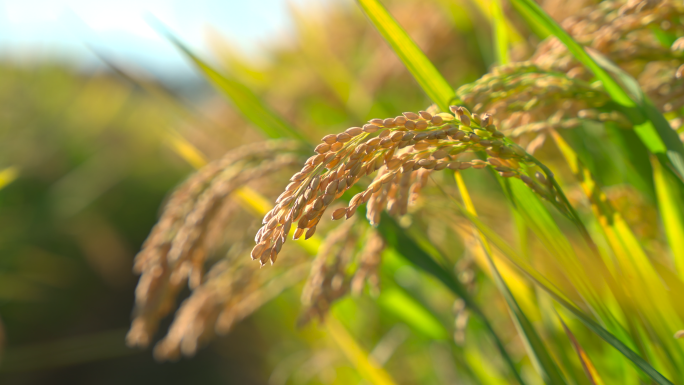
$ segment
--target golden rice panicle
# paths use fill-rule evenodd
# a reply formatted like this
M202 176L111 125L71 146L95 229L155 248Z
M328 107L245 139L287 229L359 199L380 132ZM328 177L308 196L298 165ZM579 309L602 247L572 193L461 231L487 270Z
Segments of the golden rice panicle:
M131 346L147 346L158 325L160 319L173 310L178 293L188 281L191 288L198 287L202 279L205 259L216 243L210 235L219 227L223 227L223 223L235 208L226 198L231 192L249 182L273 173L296 163L298 159L290 153L299 148L295 142L275 141L247 146L231 151L222 158L207 165L191 177L174 192L165 207L161 217L135 259L134 270L141 275L136 291L136 305L131 328L127 336L127 343Z
M499 118L501 130L511 137L523 137L518 141L525 144L530 153L543 144L546 130L575 128L587 120L615 123L622 127L631 127L629 120L622 114L614 111L609 113L600 111L610 100L609 95L596 83L590 83L592 76L556 38L551 38L539 45L529 61L516 62L497 67L477 81L459 88L456 93L460 100L475 111L489 111ZM607 57L638 80L642 88L663 113L669 113L681 118L681 109L684 105L684 41L681 37L669 46L658 40L652 30L659 29L673 36L684 36L684 2L676 0L639 0L635 1L605 1L592 5L565 19L561 24L578 42Z
M258 266L247 260L241 251L228 256L214 266L207 275L207 280L200 285L180 306L166 336L157 343L154 349L154 356L158 361L175 360L182 356L193 356L200 347L216 335L225 335L235 324L251 314L286 289L300 282L306 275L309 269L309 263L295 259L294 264L284 266L284 272L273 269L269 271L260 271Z
M498 130L491 113L474 114L461 106L451 106L451 113L439 113L435 111L405 112L402 117L391 119L373 119L362 127L353 127L340 134L326 135L316 149L316 154L310 157L299 172L293 175L283 193L277 198L275 206L263 219L263 227L257 232L251 257L262 265L275 262L289 234L295 239L311 237L328 207L365 176L375 175L362 191L351 197L347 206L332 211L332 220L353 217L360 205L367 204L367 219L374 225L379 223L381 212L386 209L393 215L406 214L409 203L415 200L418 193L425 185L431 172L447 169L455 170L478 169L491 166L504 177L522 177L520 162L526 162L528 156L522 148L505 140L503 133ZM490 157L486 160L471 159L476 152L486 152ZM554 200L556 196L537 186L538 190Z
M681 36L682 30L681 16L684 15L684 4L677 0L631 0L627 2L621 1L606 1L584 8L580 12L565 19L561 24L578 42L606 55L614 62L619 64L672 57L667 48L652 35L652 28L656 27L671 33L675 36ZM552 68L566 72L574 68L578 68L579 64L557 39L553 38L542 43L531 60L545 68ZM585 71L582 76L590 76Z
M683 105L681 90L684 84L677 79L677 68L684 64L684 57L680 52L681 42L669 47L656 38L653 30L658 29L673 36L684 36L684 2L677 0L631 0L629 1L605 1L581 10L580 13L567 18L562 22L562 26L580 43L602 54L636 78L650 98L659 100L657 104L662 112L676 111ZM566 47L555 39L550 39L540 45L531 60L542 68L564 72L580 79L588 80L592 77L568 51Z

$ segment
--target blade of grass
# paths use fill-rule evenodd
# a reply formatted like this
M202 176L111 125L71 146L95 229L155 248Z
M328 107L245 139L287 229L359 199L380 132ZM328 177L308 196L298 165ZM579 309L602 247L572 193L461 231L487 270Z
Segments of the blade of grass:
M270 108L263 100L244 84L228 75L220 73L194 53L164 26L159 20L151 18L148 23L165 37L190 59L210 82L229 99L240 112L269 138L288 138L297 139L303 142L308 141L300 132L290 125Z
M493 25L498 23L492 7L496 6L486 0L475 0L471 3L476 5L479 10ZM520 33L516 28L513 23L508 20L504 18L503 21L504 22L501 26L504 32L510 37L510 41L515 43L524 42L524 39ZM488 0L493 2L496 0ZM499 8L501 3L499 1Z
M509 41L508 32L506 28L507 24L507 21L504 15L501 4L501 0L491 0L490 8L491 8L493 31L495 51L497 55L497 60L500 66L509 63L509 55L508 51Z
M423 90L442 111L448 111L449 102L454 96L453 89L417 45L378 0L357 0L362 10L417 81Z
M490 228L483 223L477 218L469 213L466 209L457 202L453 201L454 205L458 208L459 212L470 220L487 238L491 242L504 253L505 256L536 284L550 295L557 302L576 317L591 330L606 342L612 346L650 377L659 385L672 385L674 384L656 370L646 361L620 340L577 307L559 290L545 278L530 266L526 262L523 257L519 256L512 247Z
M399 225L387 214L383 213L378 230L386 241L394 250L399 251L404 258L422 270L432 275L444 284L448 289L461 298L472 313L479 318L491 336L495 344L515 378L521 384L525 384L517 370L513 361L504 347L503 343L494 330L491 324L478 305L470 295L462 284L446 269L437 263L410 238L406 236Z
M181 135L174 131L169 131L166 136L166 140L168 141L168 145L182 158L195 169L199 169L208 163L207 158L194 146Z
M504 191L506 191L516 210L522 217L527 225L551 254L560 264L580 296L593 312L602 319L610 319L610 313L598 293L586 278L592 274L594 265L600 261L596 260L583 261L575 251L568 238L559 227L555 220L536 194L519 180L510 178L503 180L505 186ZM585 254L591 254L590 249Z
M598 269L621 304L637 304L639 309L643 313L642 322L647 323L646 327L652 330L663 338L667 338L673 328L677 327L679 320L675 313L663 309L672 309L677 303L670 303L667 288L648 257L642 248L640 243L620 214L613 209L591 174L581 163L572 149L557 132L550 132L569 164L571 169L578 179L582 188L592 204L592 208L608 239L619 266L617 270L621 272L622 277L622 288L602 265L597 265ZM670 339L665 339L663 346L665 353L670 349L678 350L678 345L668 343ZM634 330L629 314L625 308L625 313L630 330ZM672 354L668 354L668 359L672 361L673 366L678 365ZM677 213L678 207L674 206L668 214ZM668 184L665 188L677 188L676 184ZM654 161L654 171L656 166L660 167L660 162ZM676 179L671 173L666 173L668 178ZM623 286L629 297L623 293Z
M338 320L333 317L328 317L325 323L325 327L329 334L341 349L347 358L357 369L360 375L373 384L378 385L393 385L395 383L386 371L365 351L358 344L355 340Z
M443 324L429 311L420 303L398 287L392 287L388 288L383 288L377 300L379 305L384 308L389 312L394 314L405 322L424 335L433 340L448 340L450 336Z
M579 344L577 340L574 335L565 323L562 318L558 314L558 319L559 319L565 332L570 340L577 354L583 369L584 370L592 385L604 385L604 384L593 364L586 353Z
M506 301L510 313L519 335L521 336L535 368L546 384L565 384L566 382L560 372L556 364L529 320L517 303L514 297L503 279L499 273L490 255L485 253L488 262L497 287L504 297Z
M6 186L11 183L18 178L19 172L17 167L11 166L0 171L0 189L4 188Z
M658 199L657 200L659 210L664 229L670 246L675 266L680 278L684 281L684 214L682 211L681 192L670 173L665 172L659 162L653 160L653 168L654 180Z
M614 335L588 316L567 298L564 294L542 275L531 266L504 240L494 231L483 223L452 197L452 202L460 213L470 220L478 229L482 233L516 266L537 285L546 292L557 302L563 307L574 315L591 330L601 338L612 346L658 384L663 385L671 385L673 383L666 378L656 370L646 361Z
M620 213L614 210L592 173L584 166L571 146L553 129L550 134L574 174L579 182L582 189L589 200L597 222L605 234L610 249L616 257L622 273L626 268L631 272L630 276L637 276L640 272L650 277L649 281L655 285L659 284L658 274L656 274L647 256L636 237L622 217ZM618 300L624 314L630 313L624 307L629 301L626 294L618 284L611 278L617 269L614 265L612 271L605 265L609 262L604 260L604 263L598 266L607 283ZM632 317L626 316L626 321L640 353L644 354L643 345L636 330Z
M485 237L481 232L477 231L492 276L497 287L505 299L514 324L519 334L523 341L535 368L546 384L566 384L556 364L547 350L538 334L525 314L519 306L513 295L500 274L491 257L491 250ZM464 182L460 172L456 172L455 176L460 194L466 210L472 215L477 217L477 213L469 193Z
M532 32L541 40L548 38L550 35L550 31L540 25L536 24L534 17L527 7L521 7L519 3L515 2L511 2L513 7L522 17L525 21Z
M651 277L650 284L658 284L657 274L638 240L622 217L620 213L614 210L601 188L589 170L583 165L575 152L555 130L550 133L561 153L568 163L569 167L580 183L582 189L592 205L592 209L605 232L613 251L621 260L628 261L634 266L633 271Z

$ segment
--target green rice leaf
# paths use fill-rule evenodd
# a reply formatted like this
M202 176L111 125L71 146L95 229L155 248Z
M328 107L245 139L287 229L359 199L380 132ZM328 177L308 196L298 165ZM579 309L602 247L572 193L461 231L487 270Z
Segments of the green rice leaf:
M155 20L151 22L156 29L172 43L189 59L196 65L208 81L212 84L228 98L242 115L251 122L269 138L287 138L296 139L308 144L307 139L297 130L276 113L255 93L238 79L221 73L204 61L174 35L160 22Z
M653 164L655 186L658 199L657 201L663 226L670 246L675 265L680 277L684 278L684 213L682 207L681 196L681 192L672 175L664 170L662 166L655 160Z
M450 335L444 326L437 317L425 308L422 304L398 287L392 287L388 288L383 288L378 298L378 304L389 312L395 315L412 327L427 337L434 340L448 340Z
M645 373L659 385L672 385L674 384L656 370L646 361L611 333L599 324L577 307L550 282L532 267L528 265L522 256L518 255L514 249L493 230L480 221L479 219L471 214L457 202L454 202L461 214L465 216L486 236L489 241L503 252L505 256L536 284L547 293L564 308L575 316L586 326L606 342L612 346L633 363L637 367Z
M604 383L600 377L595 367L591 361L588 356L579 343L572 332L568 327L560 316L558 316L564 330L571 342L577 354L583 369L585 373L591 382L592 385L604 385Z
M357 0L363 11L413 76L430 99L443 111L448 111L449 102L454 98L454 90L411 38L378 0Z
M394 385L395 383L391 377L359 344L354 338L334 316L329 316L325 323L326 328L329 334L339 347L347 358L354 366L362 377L374 385Z
M547 350L542 341L529 320L518 304L508 286L499 272L494 262L491 257L491 250L485 237L482 232L476 231L482 244L482 248L493 278L495 283L507 302L508 308L517 331L524 342L526 348L535 368L542 378L548 384L564 384L565 382L556 364ZM455 177L460 194L466 210L473 216L478 216L469 193L460 173L456 172Z
M433 260L430 255L421 249L410 237L406 236L402 228L388 214L383 213L378 229L381 234L389 246L399 252L408 261L425 272L435 277L441 282L451 291L462 299L470 311L478 318L479 318L491 336L495 344L518 383L523 384L525 383L520 376L513 361L504 347L503 343L494 330L491 324L478 305L470 295L462 284L445 268Z
M501 4L501 0L491 0L492 19L495 51L497 55L497 60L500 65L508 64L509 60L509 56L508 52L509 42L508 33L506 29L507 25L507 21L504 15Z
M542 378L545 383L554 385L566 383L556 363L546 348L542 340L537 333L532 324L519 306L517 302L496 267L489 253L485 252L488 264L495 282L499 290L505 298L510 313L517 330L523 341L535 368Z

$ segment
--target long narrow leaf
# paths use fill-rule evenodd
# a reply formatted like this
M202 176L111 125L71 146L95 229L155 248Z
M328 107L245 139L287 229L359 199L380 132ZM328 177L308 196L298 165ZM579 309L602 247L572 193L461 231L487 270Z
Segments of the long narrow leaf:
M646 361L611 333L600 325L576 306L556 288L535 270L528 265L521 256L517 255L513 248L494 231L483 223L476 217L472 215L458 203L454 202L461 214L467 217L496 247L500 249L509 260L520 268L522 272L526 275L536 284L545 291L564 308L568 310L597 335L616 349L656 382L658 385L672 385L674 384L656 370Z
M564 330L571 342L577 354L584 371L587 376L591 382L592 385L604 385L604 384L593 364L571 331L560 316L558 316Z
M565 382L556 364L547 350L538 334L527 317L518 304L508 286L499 272L491 256L491 250L484 235L478 231L486 259L493 278L496 285L506 301L510 314L518 333L524 342L527 351L538 373L547 384L564 384ZM456 171L455 175L461 197L464 203L465 208L472 216L477 216L472 200L460 173Z
M463 285L447 270L438 264L411 239L407 237L399 225L387 214L384 212L378 229L386 241L394 250L399 251L404 258L424 271L432 275L444 284L448 289L461 298L472 313L479 318L489 332L493 339L496 346L515 377L520 384L525 384L517 371L513 361L504 347L503 343L494 330L491 324L477 304L472 298Z
M676 269L681 279L684 279L684 215L680 192L677 185L670 174L664 171L659 162L655 161L653 163L654 179L658 200L658 206L666 235L670 246Z
M343 352L348 359L357 369L362 376L371 383L375 385L393 385L395 383L385 370L371 358L367 352L363 350L355 340L344 327L341 323L331 316L327 320L325 324L327 331Z
M454 90L420 49L417 45L378 0L357 0L363 11L391 47L425 92L430 98L443 111L448 111L449 102L454 96Z
M497 55L497 60L499 65L509 64L509 56L508 52L509 42L508 31L506 30L507 20L504 15L501 4L501 0L491 0L492 19L495 51Z
M509 311L520 336L522 337L536 370L541 376L545 383L550 384L565 384L566 382L556 364L529 320L518 304L505 282L499 273L490 255L487 252L486 256L496 285L506 301Z
M162 24L157 20L152 20L151 24L191 60L210 82L230 100L240 112L269 138L288 138L297 139L303 142L307 142L306 138L277 114L258 96L248 87L238 80L216 70L197 55L193 53L191 49L185 45Z
M394 314L416 330L428 337L434 340L448 340L450 336L448 332L441 322L419 302L398 287L391 287L389 288L383 288L378 298L378 304L385 309Z

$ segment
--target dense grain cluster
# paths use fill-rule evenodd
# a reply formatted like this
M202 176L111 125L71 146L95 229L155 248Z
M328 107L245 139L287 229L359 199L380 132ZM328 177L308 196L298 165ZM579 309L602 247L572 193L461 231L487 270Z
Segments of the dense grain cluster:
M633 0L628 2L618 1L605 1L585 9L563 21L562 26L580 43L602 54L638 79L643 88L663 112L676 111L684 105L684 80L681 75L684 70L684 42L680 40L684 33L684 3L677 0ZM545 69L563 72L574 78L590 79L591 75L567 50L565 46L556 39L551 39L539 46L531 61Z
M154 354L157 361L176 359L181 355L190 356L195 354L198 348L216 335L225 335L235 324L251 314L286 289L300 282L306 276L309 266L304 260L285 267L284 272L274 270L270 271L261 271L253 263L244 263L244 255L240 254L223 260L211 269L205 282L193 291L191 296L182 303L178 310L166 336L155 345Z
M164 212L135 259L134 270L141 275L136 291L136 302L135 317L126 340L130 345L143 346L148 345L160 319L173 309L177 295L187 281L192 289L201 283L206 256L218 237L212 237L223 225L227 216L234 208L226 198L234 190L255 179L263 177L296 163L298 159L291 152L298 148L293 142L272 142L267 144L261 143L245 147L229 153L221 159L207 165L176 189L165 206Z
M614 121L624 126L626 119L617 113L601 113L600 109L610 101L609 95L601 89L581 79L571 78L561 73L544 70L531 62L519 62L503 66L495 67L492 71L476 81L461 87L457 90L457 95L466 105L473 106L474 110L479 111L484 109L501 118L501 129L513 138L529 132L535 133L551 128L572 128L578 126L584 118L602 121Z
M664 44L654 32L655 27L676 38L684 35L684 5L681 1L671 0L631 0L627 2L621 1L604 1L594 6L588 7L565 19L561 24L578 42L606 55L615 63L632 65L662 60L681 59L681 54L669 44ZM533 56L532 61L544 68L554 69L569 72L576 76L589 76L577 61L569 53L564 45L554 38L542 43Z
M356 246L359 237L354 230L354 220L347 222L328 233L324 242L319 249L316 257L312 263L311 271L302 293L301 299L303 308L298 322L300 326L305 324L315 318L323 318L334 301L347 294L349 290L349 280L347 276L347 270L357 251Z
M502 131L515 138L530 133L521 142L530 141L527 148L530 153L544 142L545 130L577 127L585 121L612 122L621 127L631 127L630 122L621 114L606 107L610 99L599 83L590 83L592 76L557 39L552 38L541 44L530 60L497 67L477 81L459 88L456 93L460 100L475 111L488 111L498 117ZM673 127L681 124L681 109L684 105L684 38L678 37L684 35L684 3L672 1L650 0L646 1L605 1L587 8L563 21L562 25L577 41L610 59L638 80L643 90L661 111L673 114L671 121ZM663 36L658 37L653 27L662 28Z
M379 281L378 270L381 260L381 255L385 247L385 242L375 229L367 229L365 238L359 232L359 228L353 218L328 234L317 255L312 263L311 272L302 293L302 300L303 310L298 322L300 326L306 324L315 318L323 319L327 313L332 303L350 292L354 295L360 295L368 282L372 294L377 294L379 290ZM364 245L359 251L357 247L360 242Z
M453 114L441 113L433 115L425 111L417 113L407 112L395 118L374 119L362 127L353 127L339 134L325 136L315 150L317 154L309 158L302 169L291 178L291 182L277 199L275 207L263 218L263 226L255 237L256 244L250 256L264 265L268 262L274 263L291 230L295 239L312 237L327 208L366 175L377 174L364 190L355 194L350 200L348 206L334 210L331 215L333 220L352 217L360 205L367 203L367 217L372 224L377 224L382 210L386 208L392 214L404 214L409 203L427 182L430 173L448 168L452 170L480 169L490 165L504 177L518 177L545 198L555 200L555 191L543 175L539 174L541 184L521 172L521 162L527 161L527 154L520 147L505 140L494 124L490 114L471 114L466 108L452 106ZM485 160L471 158L474 153L489 155ZM464 154L471 154L469 159Z

